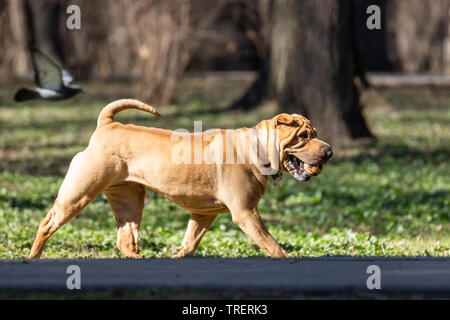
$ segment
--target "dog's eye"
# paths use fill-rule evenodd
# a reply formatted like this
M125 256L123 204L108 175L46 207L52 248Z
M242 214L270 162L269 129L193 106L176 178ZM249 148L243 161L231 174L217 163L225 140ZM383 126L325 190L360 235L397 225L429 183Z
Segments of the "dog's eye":
M309 138L308 137L308 133L306 131L300 134L300 138L305 139Z

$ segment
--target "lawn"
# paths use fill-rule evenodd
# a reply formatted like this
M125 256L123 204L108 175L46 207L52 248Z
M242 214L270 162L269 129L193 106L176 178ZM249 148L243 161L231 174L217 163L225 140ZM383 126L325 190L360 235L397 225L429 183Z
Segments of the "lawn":
M379 142L374 146L342 149L335 148L335 156L320 176L305 183L300 183L285 174L279 189L272 187L260 202L259 209L271 233L292 257L335 255L362 256L450 256L450 163L450 92L424 90L368 91L363 95L366 117ZM86 93L63 102L45 102L39 101L17 104L10 97L19 85L9 84L0 86L0 258L24 258L29 252L39 223L51 206L71 158L85 147L95 127L98 114L102 107L114 99L131 96L129 85L119 82L109 83L88 83L84 85ZM123 122L174 129L181 128L193 130L193 120L203 120L203 129L218 127L233 128L253 125L260 120L270 118L275 112L272 105L268 104L248 113L222 111L247 85L249 79L191 77L184 80L177 91L175 102L170 106L157 108L164 116L159 120L146 113L131 111L122 112L116 119ZM105 257L123 257L115 247L116 229L114 216L109 207L105 196L101 195L49 240L43 254L44 258ZM189 218L186 211L150 190L147 195L140 235L141 252L146 257L166 257L172 255L175 247L180 245ZM265 256L233 222L229 213L219 216L205 236L194 256L231 257Z

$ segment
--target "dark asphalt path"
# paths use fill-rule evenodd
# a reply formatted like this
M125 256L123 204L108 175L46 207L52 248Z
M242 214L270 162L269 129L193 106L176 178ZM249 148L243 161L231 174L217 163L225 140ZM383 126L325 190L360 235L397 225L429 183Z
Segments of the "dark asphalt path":
M69 265L79 265L81 272L81 292L109 290L122 291L143 290L182 290L186 293L204 292L212 294L208 297L233 297L234 293L241 292L240 297L247 297L245 292L253 292L249 297L269 298L278 296L284 298L306 297L310 295L358 296L367 297L376 293L379 297L396 295L401 297L419 295L450 298L450 258L377 258L329 257L323 258L284 259L254 258L225 259L217 258L153 259L132 260L124 259L8 260L0 260L0 293L31 290L38 291L69 291L65 283L70 274L65 273ZM381 274L381 289L368 290L366 282L369 276L366 269L371 265L379 266Z

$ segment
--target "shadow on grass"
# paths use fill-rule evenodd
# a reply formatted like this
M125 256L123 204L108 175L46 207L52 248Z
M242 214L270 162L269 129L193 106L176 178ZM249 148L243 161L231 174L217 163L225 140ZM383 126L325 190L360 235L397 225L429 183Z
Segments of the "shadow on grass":
M427 203L428 207L431 209L438 208L440 203L444 206L444 201L450 197L450 192L447 190L438 190L433 192L423 191L417 192L417 191L398 194L393 198L380 199L374 207L373 205L373 209L378 209L381 211L404 207L405 209L413 204ZM334 190L330 191L328 190L323 192L323 197L325 197L332 207L347 206L351 203L359 203L364 201L372 194L371 190L360 196L356 196L348 193ZM308 204L306 206L315 206L319 207L323 205L319 202Z
M40 196L39 199L31 199L24 197L15 196L0 194L0 203L8 203L8 207L19 209L32 209L39 210L50 209L52 205L56 198L56 194L49 196ZM101 196L97 196L91 203L106 203L106 199L105 201ZM76 216L75 218L80 217Z
M33 200L25 198L21 198L14 196L7 195L9 196L7 196L0 194L0 203L9 203L9 207L20 209L33 209L42 210L48 207L48 203L49 199L33 199Z
M383 162L387 156L396 160L423 160L423 161L434 165L436 164L447 163L450 156L450 149L444 148L434 148L429 150L413 148L403 144L392 144L390 145L385 145L372 148L362 148L360 153L358 155L350 156L345 156L339 157L339 152L336 152L336 156L331 160L331 164L333 163L352 162L359 165L367 161L373 162L379 164Z
M13 159L3 158L0 164L0 171L8 171L22 174L51 176L64 176L67 170L71 160L75 154L71 155L46 158L38 159L40 158L30 159Z
M24 129L29 130L42 130L44 134L49 131L61 132L65 131L70 127L77 128L77 130L91 129L95 129L96 123L96 119L52 119L47 121L30 121L25 124L21 124L2 121L0 124L2 129L7 131L22 130Z

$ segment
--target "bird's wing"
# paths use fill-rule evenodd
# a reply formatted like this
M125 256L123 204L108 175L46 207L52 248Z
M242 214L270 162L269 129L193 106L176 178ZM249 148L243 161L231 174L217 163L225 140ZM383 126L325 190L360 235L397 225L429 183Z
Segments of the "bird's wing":
M64 85L62 77L62 72L60 67L53 61L38 50L33 48L32 53L32 59L35 72L35 81L38 86L39 87L53 90L57 90L61 89Z
M65 69L63 67L62 72L62 79L65 86L67 86L71 84L74 80L73 76Z

